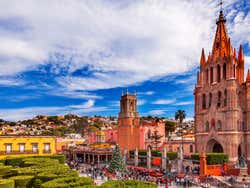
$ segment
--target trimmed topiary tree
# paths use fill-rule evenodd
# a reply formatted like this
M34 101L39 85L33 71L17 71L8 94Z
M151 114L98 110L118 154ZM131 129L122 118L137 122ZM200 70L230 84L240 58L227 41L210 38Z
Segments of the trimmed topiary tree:
M120 152L120 149L118 145L116 145L114 152L109 165L108 170L109 172L115 174L113 173L119 172L123 172L127 171L126 166L122 158L122 156Z

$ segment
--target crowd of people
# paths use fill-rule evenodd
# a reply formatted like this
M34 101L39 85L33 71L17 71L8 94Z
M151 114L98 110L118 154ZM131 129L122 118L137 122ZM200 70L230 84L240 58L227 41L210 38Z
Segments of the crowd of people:
M211 176L207 176L204 182L201 182L198 175L197 176L197 171L199 171L199 167L192 167L184 168L184 174L170 173L165 171L153 170L148 170L145 168L136 167L132 166L127 166L127 172L117 172L116 174L112 174L108 173L107 169L107 165L98 166L95 164L83 164L78 161L71 161L67 162L69 166L73 169L77 170L80 174L84 174L89 177L96 181L98 179L103 182L110 180L137 180L150 182L154 182L161 187L165 186L166 188L169 186L177 186L190 187L194 185L202 187L209 187L213 186L220 187L227 187L220 180L215 179ZM235 183L237 179L233 176L228 179L228 183ZM245 182L244 188L248 188L248 186Z

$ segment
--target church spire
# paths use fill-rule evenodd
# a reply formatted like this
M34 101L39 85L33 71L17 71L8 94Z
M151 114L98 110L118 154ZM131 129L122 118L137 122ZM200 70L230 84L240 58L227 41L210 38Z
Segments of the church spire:
M223 13L222 8L221 8L220 12L219 17L216 22L217 26L217 28L213 45L212 54L212 58L211 56L212 61L215 61L218 57L222 58L225 56L230 56L231 54L231 46L229 38L227 32L225 22L226 24L226 20Z

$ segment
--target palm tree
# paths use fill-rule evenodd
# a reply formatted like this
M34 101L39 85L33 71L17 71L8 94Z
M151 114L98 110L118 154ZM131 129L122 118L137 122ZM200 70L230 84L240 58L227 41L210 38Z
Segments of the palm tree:
M181 125L183 121L186 117L186 114L184 110L178 110L177 112L176 110L175 116L175 120L178 120Z
M186 118L186 114L184 110L178 110L177 112L176 110L175 116L175 120L179 121L179 127L181 128L181 132L182 144L181 142L182 146L182 152L183 150L183 130L182 123L185 118Z

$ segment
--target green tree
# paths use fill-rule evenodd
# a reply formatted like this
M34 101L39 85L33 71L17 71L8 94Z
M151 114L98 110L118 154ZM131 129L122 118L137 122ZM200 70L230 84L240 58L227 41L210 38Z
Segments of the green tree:
M152 145L154 145L154 149L157 150L158 150L158 144L162 143L161 142L160 139L164 136L159 134L158 135L158 131L156 129L150 137L151 141L152 139L151 143L152 141Z
M74 123L72 127L75 132L82 135L83 136L86 134L89 127L88 122L88 118L86 117L80 117L82 118L77 118L77 119Z
M122 156L120 152L120 149L118 145L116 145L114 152L109 165L108 170L111 173L122 172L127 171L126 166L122 158Z
M167 120L165 123L165 132L169 140L170 134L170 133L174 132L176 128L176 122Z
M182 124L184 119L186 118L186 114L184 110L178 110L175 114L175 120L178 120L180 125Z

